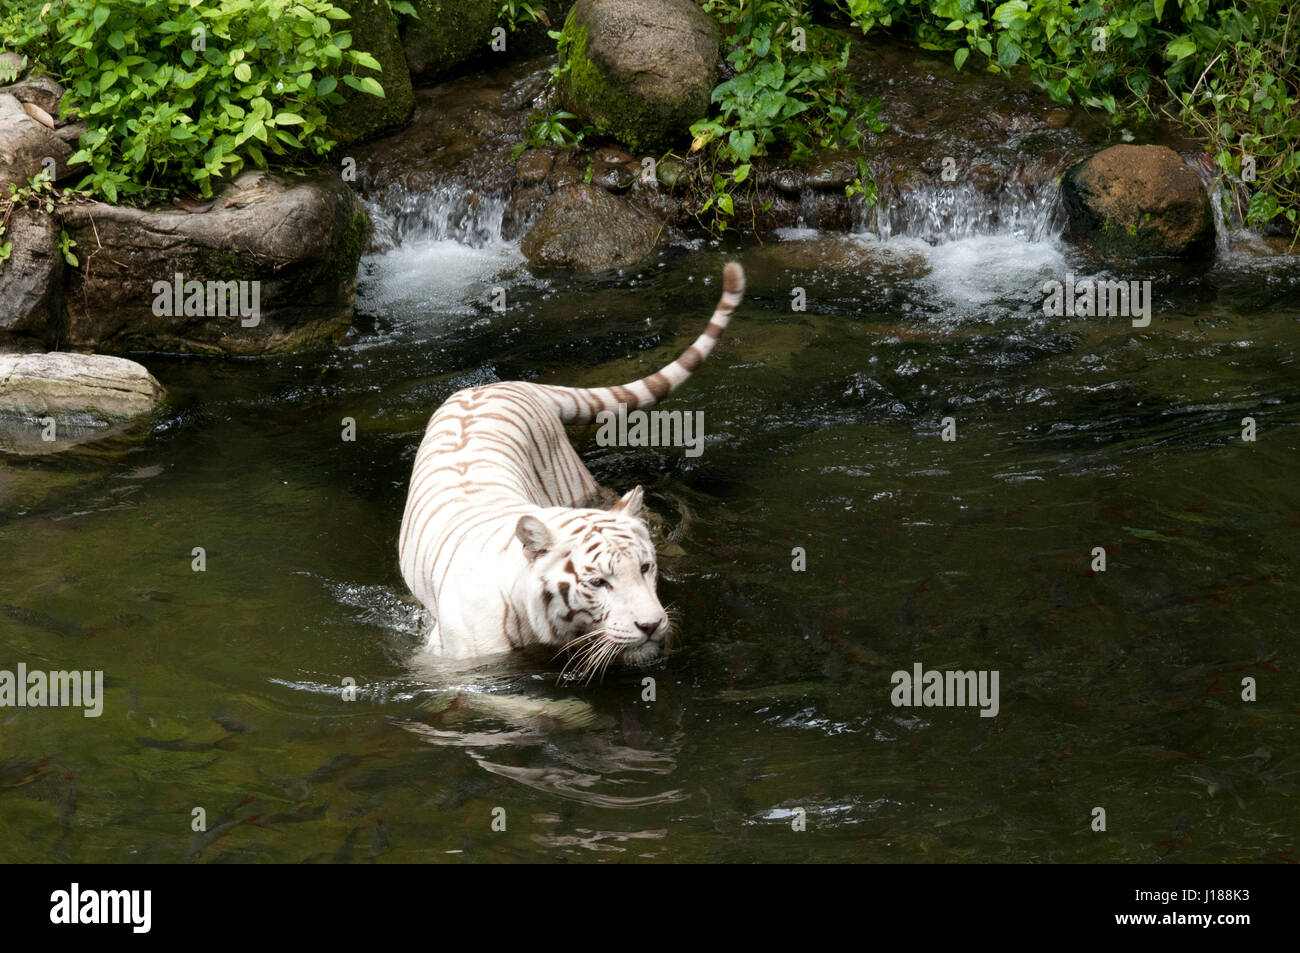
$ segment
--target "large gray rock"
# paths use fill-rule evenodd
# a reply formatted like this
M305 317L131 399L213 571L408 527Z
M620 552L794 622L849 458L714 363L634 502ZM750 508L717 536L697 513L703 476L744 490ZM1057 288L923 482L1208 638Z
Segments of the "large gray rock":
M5 93L11 94L22 103L31 103L41 108L54 119L58 120L61 101L65 93L64 87L51 77L37 73L31 73L12 85L0 87L0 94Z
M1119 145L1108 148L1071 167L1061 179L1071 236L1091 241L1102 253L1125 257L1189 257L1214 250L1214 227L1208 193L1198 174L1168 147Z
M355 297L357 266L370 226L361 203L349 187L333 176L292 177L249 172L193 213L175 208L144 210L98 203L70 206L62 211L66 229L78 244L80 267L72 271L67 290L68 346L113 351L132 349L210 353L253 354L296 349L340 340L350 325Z
M163 388L144 367L134 361L108 356L56 352L40 354L0 354L0 450L25 454L49 453L122 431L131 420L154 410L164 398Z
M691 0L577 0L566 21L559 44L561 59L569 65L559 80L565 106L636 151L650 151L670 145L686 136L691 124L707 115L711 90L715 86L719 44L718 26Z
M8 344L36 340L52 345L62 336L64 328L62 301L64 259L58 248L59 228L55 218L41 211L18 207L12 212L3 240L12 243L11 254L0 273L0 343Z
M21 103L12 93L0 93L0 194L8 196L8 185L12 183L20 187L25 186L28 180L47 167L46 158L54 159L54 180L62 179L68 172L68 159L74 154L75 148L29 114Z
M561 267L595 271L632 265L644 259L653 251L664 225L606 191L589 185L566 185L551 196L538 219L522 239L521 248L533 267Z

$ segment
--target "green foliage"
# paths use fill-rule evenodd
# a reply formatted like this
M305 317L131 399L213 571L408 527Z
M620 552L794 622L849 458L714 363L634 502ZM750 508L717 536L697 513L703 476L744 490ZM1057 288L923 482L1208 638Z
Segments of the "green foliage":
M1252 195L1243 214L1248 223L1264 223L1281 215L1294 226L1300 219L1300 153L1295 149L1300 136L1300 34L1300 9L1289 5L1280 12L1275 4L1260 4L1248 19L1238 20L1190 89L1181 91L1177 100L1177 116L1203 133L1212 145L1218 165L1237 179L1247 175L1253 162L1253 176L1260 187Z
M1300 133L1295 103L1300 96L1300 13L1290 0L1007 0L829 0L866 32L882 29L901 32L926 49L950 52L958 69L974 58L992 73L1022 66L1057 102L1078 102L1110 112L1117 120L1147 117L1158 108L1207 135L1223 171L1239 176L1245 154L1255 157L1260 188L1247 209L1248 222L1259 223L1283 213L1294 223L1300 202L1300 162L1294 148Z
M749 179L752 159L782 149L792 161L800 162L823 150L859 148L866 133L884 131L886 125L878 120L881 100L866 101L852 89L846 69L851 45L846 35L813 22L811 3L800 0L705 0L703 7L723 27L726 60L735 74L715 87L710 98L717 112L692 124L692 152L704 154L699 177L707 195L697 216L711 214L711 220L701 222L716 233L724 232L734 214L736 189ZM874 204L876 191L864 161L859 163L859 176L845 191Z
M28 179L27 185L20 187L13 183L8 184L8 195L0 198L0 275L4 270L5 263L12 255L12 242L5 240L9 222L15 210L19 208L27 208L40 211L48 215L55 211L57 203L71 199L83 199L88 197L88 193L72 190L59 190L55 187L47 170L43 170ZM78 260L71 250L77 243L61 230L59 248L66 261L75 268L78 264Z
M26 57L20 57L17 62L11 63L0 59L0 85L7 85L12 83L17 80L22 73L26 66L27 61Z
M867 103L851 89L845 69L851 46L843 34L814 23L805 0L707 0L703 8L722 24L728 52L726 59L736 74L714 88L711 97L718 114L692 124L693 151L711 147L720 160L742 164L780 144L788 147L793 161L806 159L819 149L856 148L866 130L881 131L885 126L877 120L880 102Z
M520 25L539 22L549 27L551 23L547 11L543 7L529 3L524 0L506 0L502 3L498 17L498 21L507 27L509 31L513 33L519 29Z
M114 202L126 197L142 201L185 189L211 196L214 180L235 175L249 163L265 168L271 155L289 161L326 153L335 144L321 135L328 107L342 104L338 82L380 98L385 93L374 77L353 75L357 68L381 69L373 55L352 49L352 35L339 27L350 15L327 0L61 0L0 0L10 46L31 54L37 67L63 81L81 119L89 125L72 160L91 168L80 184Z
M565 111L554 111L540 117L528 127L526 140L516 145L512 151L512 159L516 159L526 148L551 147L570 147L578 144L593 130L585 126L575 132L567 124L578 119L575 114Z

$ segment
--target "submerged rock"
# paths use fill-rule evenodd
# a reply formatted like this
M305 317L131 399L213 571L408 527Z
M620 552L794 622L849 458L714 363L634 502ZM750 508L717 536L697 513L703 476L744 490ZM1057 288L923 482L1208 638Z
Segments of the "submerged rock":
M1072 235L1090 240L1102 253L1128 257L1187 257L1212 251L1214 244L1214 226L1208 194L1199 176L1172 150L1163 146L1118 145L1106 149L1071 167L1062 178L1062 189Z
M215 198L209 210L196 214L169 208L146 210L95 203L67 207L63 212L65 228L77 243L81 264L71 274L67 289L68 327L66 343L74 347L116 351L132 349L241 354L290 350L340 339L351 324L359 259L370 224L356 195L338 178L327 176L297 178L246 172Z
M563 187L551 196L538 219L522 240L521 247L533 267L568 267L594 271L628 266L643 260L653 251L663 225L605 190L588 185L580 184Z
M142 365L130 360L109 356L56 352L40 354L0 354L0 451L28 454L50 453L121 431L131 420L154 410L164 398L164 389Z
M569 66L560 79L561 94L566 107L635 151L652 151L687 136L689 125L707 114L718 59L719 33L716 23L690 0L577 0L567 18L560 43L560 57Z

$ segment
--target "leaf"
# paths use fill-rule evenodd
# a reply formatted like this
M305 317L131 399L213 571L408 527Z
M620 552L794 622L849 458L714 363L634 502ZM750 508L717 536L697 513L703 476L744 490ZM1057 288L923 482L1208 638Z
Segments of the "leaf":
M249 83L252 74L250 66L246 62L241 62L234 68L234 75L236 79L242 83Z
M970 51L969 47L963 47L956 50L954 54L954 66L959 70L960 70L968 58Z
M1197 50L1195 42L1189 36L1181 36L1167 44L1165 51L1166 58L1176 62L1195 54Z
M103 5L97 5L94 9L92 16L92 20L93 32L97 31L107 20L110 14L109 8Z
M294 113L288 112L281 112L276 114L274 122L276 126L291 125L298 125L303 124L305 120L300 116Z

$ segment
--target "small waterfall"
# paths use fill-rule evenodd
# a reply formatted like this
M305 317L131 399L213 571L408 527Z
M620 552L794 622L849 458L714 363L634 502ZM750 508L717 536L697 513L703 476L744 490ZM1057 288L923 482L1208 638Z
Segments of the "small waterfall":
M375 227L374 244L377 251L389 251L406 244L450 241L472 248L484 248L504 244L502 232L507 203L503 196L469 188L462 184L446 184L413 189L399 180L367 200L366 205Z
M861 208L854 230L872 232L882 239L898 237L918 239L934 245L986 235L1007 235L1031 242L1040 242L1056 238L1064 228L1065 218L1057 183L1050 181L1032 186L1012 183L991 194L969 185L927 185L912 189L882 188L880 198L873 209Z
M415 189L399 179L364 200L374 225L371 253L363 258L358 291L358 309L363 313L395 315L420 324L438 316L478 314L486 305L503 276L516 270L522 258L516 244L502 237L508 202L499 192L480 191L461 184L427 184Z
M1241 230L1243 226L1243 212L1249 199L1249 193L1244 184L1230 179L1217 166L1211 156L1205 153L1184 153L1182 157L1198 174L1209 195L1215 231L1216 256L1222 258L1229 253L1233 234Z

